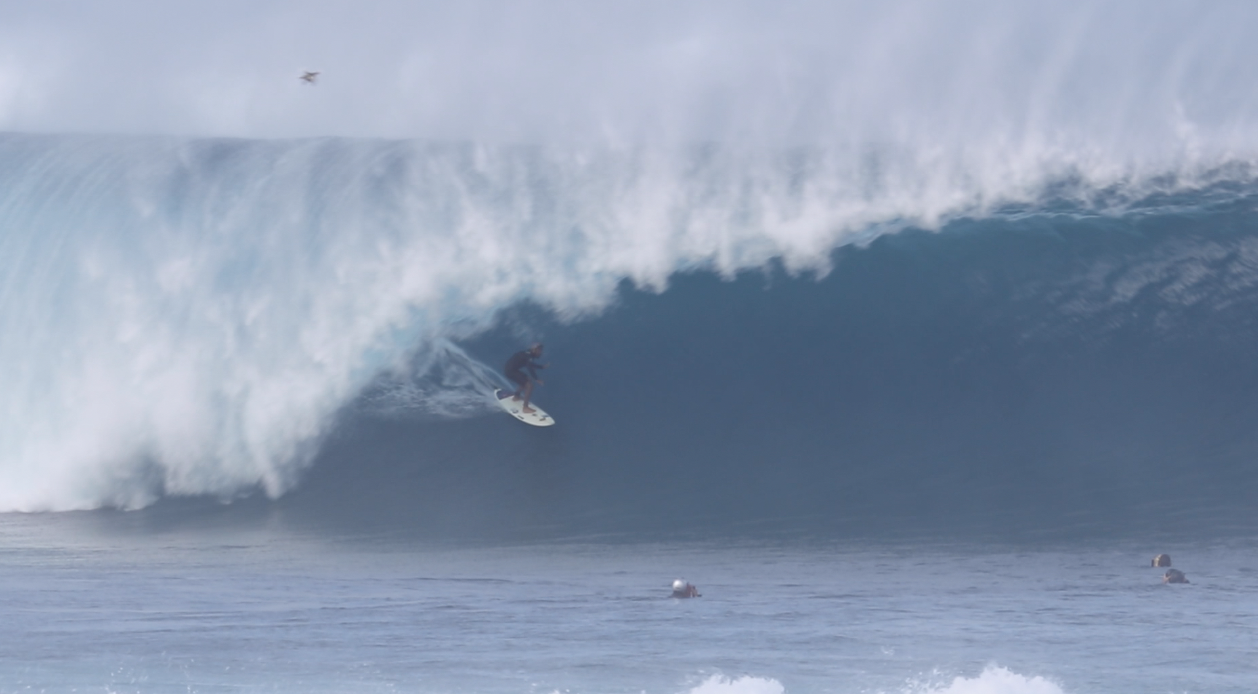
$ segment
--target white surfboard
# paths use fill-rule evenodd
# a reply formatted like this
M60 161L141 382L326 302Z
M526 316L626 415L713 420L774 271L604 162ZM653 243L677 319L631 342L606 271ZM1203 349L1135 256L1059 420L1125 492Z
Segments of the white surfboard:
M521 421L531 425L540 427L551 426L555 424L555 420L533 402L529 405L533 412L529 413L523 412L523 401L515 401L511 393L496 388L494 395L498 403L505 411Z

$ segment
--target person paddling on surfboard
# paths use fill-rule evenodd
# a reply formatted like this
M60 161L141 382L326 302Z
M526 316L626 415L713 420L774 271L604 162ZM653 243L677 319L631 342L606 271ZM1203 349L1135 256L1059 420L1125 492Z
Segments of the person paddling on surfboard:
M536 411L528 406L534 384L544 385L543 381L537 376L537 370L547 368L544 364L537 363L537 359L542 355L543 346L540 342L534 344L527 349L516 353L511 356L504 367L504 372L508 379L517 384L517 388L511 396L516 401L523 399L523 412L527 415ZM527 369L528 375L524 374Z

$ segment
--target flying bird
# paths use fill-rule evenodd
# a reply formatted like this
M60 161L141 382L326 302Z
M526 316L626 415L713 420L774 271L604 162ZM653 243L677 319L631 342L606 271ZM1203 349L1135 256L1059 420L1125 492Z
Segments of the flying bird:
M318 72L313 72L307 71L299 78L303 81L308 84L315 84L317 78L320 73Z

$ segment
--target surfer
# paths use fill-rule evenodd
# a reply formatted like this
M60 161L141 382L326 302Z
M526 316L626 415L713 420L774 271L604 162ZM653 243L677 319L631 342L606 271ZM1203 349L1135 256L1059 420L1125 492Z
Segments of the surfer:
M527 414L532 413L536 410L528 406L534 384L544 385L543 381L537 376L537 370L547 368L536 361L542 355L543 347L541 342L532 344L528 349L516 353L511 356L504 367L504 372L508 379L516 384L517 388L512 395L513 399L517 401L523 399L523 412ZM527 369L528 375L524 374Z
M694 598L701 597L696 586L682 579L678 579L673 582L672 589L672 593L671 597L676 598Z
M1168 569L1164 575L1163 582L1167 584L1185 584L1189 583L1185 575L1182 571L1175 569Z

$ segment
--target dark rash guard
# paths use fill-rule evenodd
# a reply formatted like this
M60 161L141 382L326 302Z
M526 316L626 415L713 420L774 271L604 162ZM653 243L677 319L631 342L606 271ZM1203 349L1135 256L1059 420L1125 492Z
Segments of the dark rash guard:
M546 368L542 365L537 363L530 350L524 350L511 355L504 368L505 375L512 381L522 386L529 382L524 373L526 369L533 380L537 380L537 369Z

